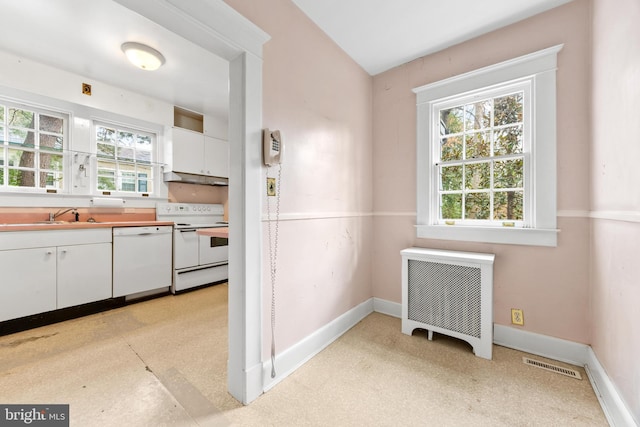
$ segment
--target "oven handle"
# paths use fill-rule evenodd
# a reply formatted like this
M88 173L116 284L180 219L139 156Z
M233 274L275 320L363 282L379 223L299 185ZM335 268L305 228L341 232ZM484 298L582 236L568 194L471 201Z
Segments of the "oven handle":
M182 232L180 233L189 232L196 232L196 231L195 227L194 229L179 229L176 231Z

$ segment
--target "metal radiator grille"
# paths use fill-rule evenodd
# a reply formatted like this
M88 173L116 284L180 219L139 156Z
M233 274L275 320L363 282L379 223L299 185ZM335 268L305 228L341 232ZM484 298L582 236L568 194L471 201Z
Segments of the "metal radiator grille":
M408 318L415 321L447 329L475 337L481 338L481 268L414 260L408 260Z

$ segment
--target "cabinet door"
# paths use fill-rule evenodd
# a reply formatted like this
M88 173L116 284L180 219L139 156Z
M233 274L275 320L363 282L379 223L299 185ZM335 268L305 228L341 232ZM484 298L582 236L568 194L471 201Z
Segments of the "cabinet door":
M204 162L203 158L204 148L204 135L200 133L184 129L174 127L172 134L172 142L173 160L172 171L200 174L204 174Z
M112 243L98 243L96 244L62 246L57 248L57 309L63 308L111 298L112 294Z
M56 247L51 247L43 248L12 250L0 251L0 270L3 276L0 286L0 321L3 321L54 310L56 309Z
M229 174L229 151L228 142L224 140L212 137L206 136L204 146L205 174L218 177L223 177L228 178Z

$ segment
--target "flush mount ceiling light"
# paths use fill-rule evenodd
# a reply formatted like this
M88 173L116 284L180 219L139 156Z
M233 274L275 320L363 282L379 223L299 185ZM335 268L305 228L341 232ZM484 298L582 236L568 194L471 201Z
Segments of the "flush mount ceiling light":
M127 42L122 44L121 48L131 63L137 67L149 71L158 69L165 61L165 59L161 53L154 49L146 45L135 42Z

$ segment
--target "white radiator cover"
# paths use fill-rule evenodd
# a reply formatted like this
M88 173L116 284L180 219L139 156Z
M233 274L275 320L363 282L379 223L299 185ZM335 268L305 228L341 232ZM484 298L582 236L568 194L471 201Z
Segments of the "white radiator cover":
M495 255L491 254L436 250L421 248L409 248L401 251L402 261L402 333L409 335L416 329L426 329L430 340L434 331L463 340L471 345L476 356L488 359L492 359L493 327L493 264Z

